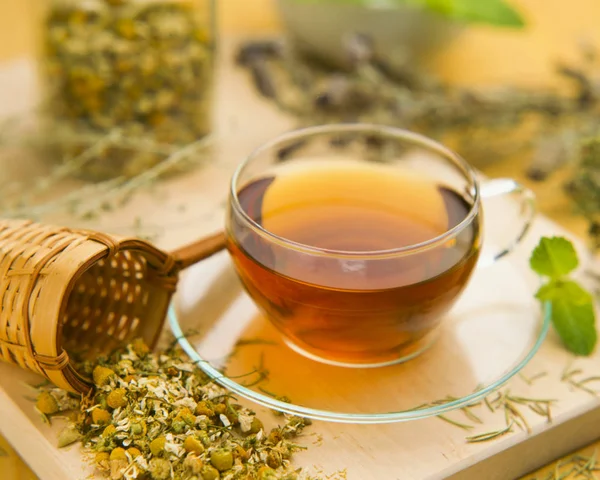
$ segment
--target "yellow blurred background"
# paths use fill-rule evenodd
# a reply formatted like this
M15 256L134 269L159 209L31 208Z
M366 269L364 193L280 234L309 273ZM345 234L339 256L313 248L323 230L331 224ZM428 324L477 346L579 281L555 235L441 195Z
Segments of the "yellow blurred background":
M600 29L597 22L600 17L600 2L593 0L511 0L528 21L528 28L523 31L514 31L483 26L471 27L468 32L449 44L433 67L442 77L451 82L487 83L511 80L534 85L552 80L552 64L557 59L570 59L576 54L578 42L584 39L600 46ZM220 31L222 35L237 35L262 34L278 31L281 27L275 6L275 0L217 0ZM34 35L33 4L47 0L0 0L0 61L14 59L30 53L34 50Z
M554 82L553 64L556 59L568 60L577 55L577 45L584 40L600 47L600 0L511 0L526 18L529 27L524 31L510 31L485 27L474 27L449 44L432 66L435 72L447 81L483 84L506 82L534 85ZM229 36L262 35L282 31L273 0L217 0L220 35ZM35 24L33 10L34 4L45 0L0 0L0 74L2 65L33 53L35 46ZM510 175L534 188L544 212L576 234L585 235L585 224L581 219L574 217L561 191L559 177L543 184L533 184L522 177L521 169L511 163L486 170L489 175ZM11 451L7 442L0 437L0 479L5 480L29 480L35 478Z

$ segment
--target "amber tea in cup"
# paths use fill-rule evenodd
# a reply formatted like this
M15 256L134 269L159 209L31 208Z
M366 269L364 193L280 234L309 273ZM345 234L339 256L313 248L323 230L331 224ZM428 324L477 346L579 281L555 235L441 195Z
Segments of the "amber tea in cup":
M480 255L482 243L478 184L469 166L443 147L423 137L396 129L362 125L340 125L312 128L289 134L262 148L241 166L233 180L228 222L228 247L243 285L258 306L280 331L290 346L305 355L318 360L345 366L369 366L384 365L411 358L430 344L438 326L467 284Z

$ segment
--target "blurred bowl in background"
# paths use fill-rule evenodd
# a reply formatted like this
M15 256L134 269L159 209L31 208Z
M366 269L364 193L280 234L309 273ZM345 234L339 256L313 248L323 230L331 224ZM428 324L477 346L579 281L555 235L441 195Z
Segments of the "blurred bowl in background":
M366 6L324 1L316 2L306 2L294 0L277 0L278 8L288 35L300 52L337 67L346 67L347 63L344 45L349 36L357 33L366 35L372 39L376 54L387 57L401 58L403 62L413 62L419 64L438 52L466 28L462 25L412 5L400 5L393 7L384 7Z

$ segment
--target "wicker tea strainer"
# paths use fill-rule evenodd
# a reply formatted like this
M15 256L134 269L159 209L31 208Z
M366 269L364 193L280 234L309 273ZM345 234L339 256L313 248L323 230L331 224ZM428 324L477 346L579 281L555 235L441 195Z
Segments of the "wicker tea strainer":
M160 333L171 297L175 290L179 272L188 266L224 248L224 235L219 233L171 253L167 253L140 239L119 237L97 232L72 229L18 220L0 220L0 289L1 299L0 322L0 359L43 375L59 387L77 393L87 393L91 387L91 381L76 371L69 353L75 351L90 354L108 352L118 345L135 337L141 337L153 347Z

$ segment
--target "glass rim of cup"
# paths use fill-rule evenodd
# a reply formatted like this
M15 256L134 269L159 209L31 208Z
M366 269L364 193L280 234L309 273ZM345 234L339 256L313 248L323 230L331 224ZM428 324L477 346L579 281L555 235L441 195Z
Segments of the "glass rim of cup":
M439 142L421 134L397 127L370 123L332 123L334 124L321 125L299 128L278 135L253 150L237 167L231 178L230 185L230 205L241 218L247 226L268 240L281 246L311 255L336 258L365 259L381 259L411 255L432 249L445 243L457 235L473 221L479 212L481 201L481 191L475 170L468 162L459 155ZM298 140L304 137L338 133L352 133L372 133L400 139L421 147L438 154L446 160L452 161L460 170L472 187L472 196L473 202L466 217L458 224L439 235L418 243L385 250L359 251L353 251L325 249L293 241L269 231L249 216L241 206L238 196L237 184L245 168L257 157L283 143Z

